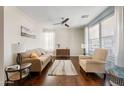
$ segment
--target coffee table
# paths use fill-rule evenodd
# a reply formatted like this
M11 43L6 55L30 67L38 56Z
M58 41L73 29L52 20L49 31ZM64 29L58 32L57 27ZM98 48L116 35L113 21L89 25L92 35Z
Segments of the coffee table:
M8 82L12 82L15 83L13 82L18 81L28 76L29 75L31 79L30 71L31 69L31 65L33 64L29 63L25 63L18 65L19 64L15 65L7 66L5 69L6 78L7 78L5 82L6 85Z

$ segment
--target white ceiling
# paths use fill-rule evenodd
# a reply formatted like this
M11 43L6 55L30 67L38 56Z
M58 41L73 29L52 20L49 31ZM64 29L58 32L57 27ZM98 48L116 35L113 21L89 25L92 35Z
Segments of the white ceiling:
M61 21L61 17L68 17L71 19L68 22L68 24L72 27L82 26L85 25L95 18L95 17L107 8L107 6L18 6L17 8L19 9L29 16L33 19L42 24L48 25L51 26L49 25L53 26L54 23L57 23ZM89 15L89 17L87 18L81 18L82 15Z

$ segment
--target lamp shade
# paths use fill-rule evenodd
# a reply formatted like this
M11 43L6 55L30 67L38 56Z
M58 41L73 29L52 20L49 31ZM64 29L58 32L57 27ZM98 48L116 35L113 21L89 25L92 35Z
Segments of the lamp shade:
M16 46L16 52L19 53L25 52L26 49L24 48L23 43L22 45L19 41Z
M82 50L84 47L85 49L85 44L83 42L81 45Z

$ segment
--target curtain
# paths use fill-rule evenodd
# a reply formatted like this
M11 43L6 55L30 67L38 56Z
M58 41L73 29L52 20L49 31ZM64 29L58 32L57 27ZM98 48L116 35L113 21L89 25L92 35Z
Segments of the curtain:
M45 43L45 47L43 47L47 50L52 51L55 49L55 32L53 31L45 31L44 34Z
M115 38L115 55L116 53L115 65L119 66L120 67L124 67L124 7L118 6L116 7L115 8L115 13L116 19L116 23Z
M85 38L85 51L87 55L88 53L88 27L85 27L85 36L84 34Z

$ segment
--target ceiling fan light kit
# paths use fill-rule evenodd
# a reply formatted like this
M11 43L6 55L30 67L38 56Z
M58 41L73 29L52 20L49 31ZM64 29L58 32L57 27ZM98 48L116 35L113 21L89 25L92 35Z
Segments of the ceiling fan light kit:
M82 15L81 18L88 18L90 16L88 15Z

